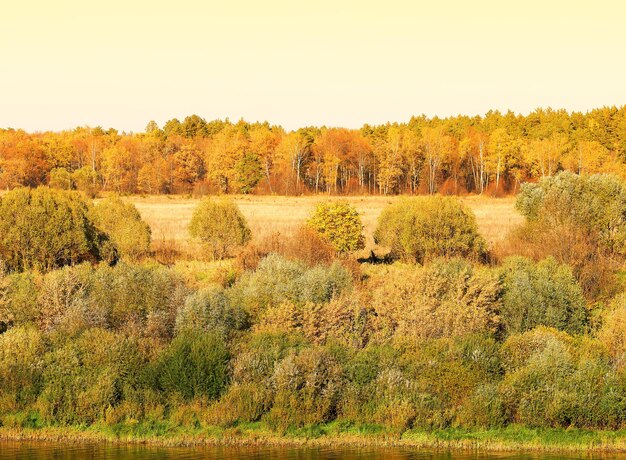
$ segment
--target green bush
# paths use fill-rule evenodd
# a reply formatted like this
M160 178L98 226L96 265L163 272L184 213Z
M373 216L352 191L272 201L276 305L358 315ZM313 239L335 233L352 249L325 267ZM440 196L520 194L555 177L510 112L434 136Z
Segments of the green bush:
M570 172L562 172L554 176L542 179L536 184L524 184L517 198L516 207L528 220L510 237L523 254L539 260L551 254L560 262L572 265L575 275L588 298L593 298L612 293L615 284L613 272L626 257L626 183L616 176L604 175L579 176Z
M502 278L503 288L502 308L500 314L501 321L506 332L510 334L527 331L541 325L555 328L573 334L579 334L584 332L588 324L588 316L582 291L568 266L559 264L551 257L537 263L523 257L514 257L506 260L504 265Z
M91 209L86 200L79 193L43 188L35 189L15 189L3 196L0 201L0 257L10 270L21 271L29 268L45 271L65 265L78 263L87 260L97 260L100 256L99 248L104 236L97 229L90 218Z
M338 264L334 264L330 267L320 266L309 268L302 262L289 260L275 254L271 254L260 262L255 272L247 272L233 287L229 293L233 302L245 306L248 311L255 315L269 307L276 306L286 302L302 305L307 302L319 303L328 301L351 288L351 277L347 270Z
M33 402L40 389L43 366L42 357L46 348L44 337L38 330L31 326L18 326L0 335L0 397L5 396L14 397L14 410L24 408L24 404ZM6 407L0 407L0 413L12 408Z
M249 325L248 315L240 307L232 305L222 289L218 288L207 288L194 293L187 297L183 306L177 313L176 326L177 333L188 331L201 331L214 332L227 339L235 331L246 329Z
M471 210L464 205L456 198L448 197L431 196L401 199L385 208L378 219L378 225L374 235L375 242L390 249L390 257L397 259L420 263L438 257L465 257L480 259L485 255L486 244L483 238L479 235L476 220Z
M276 365L291 351L300 349L303 345L303 341L298 335L261 333L257 332L251 335L240 346L238 352L233 358L233 376L232 383L227 392L215 407L214 421L221 424L229 424L237 421L252 422L257 421L270 410L274 400L275 390L272 378Z
M606 250L615 254L626 255L626 189L625 182L616 176L601 174L581 176L565 171L551 177L544 178L536 184L524 184L516 199L516 207L529 221L554 226L560 224L574 225L581 228L589 238L593 238ZM568 238L565 233L562 238Z
M55 168L50 171L49 185L51 188L55 188L65 190L72 190L72 180L71 173L67 169L60 167L62 168Z
M91 329L86 331L79 337L46 354L44 358L45 368L43 375L43 386L37 405L46 421L64 424L92 423L103 419L107 410L123 401L129 388L137 385L137 377L142 371L142 359L134 342L120 334L100 329Z
M6 275L0 273L0 332L12 325L17 325L35 321L39 318L40 314L37 307L37 290L35 282L35 275L31 272L25 272Z
M348 253L364 248L364 243L363 226L358 213L354 207L348 203L335 202L333 203L324 203L318 204L313 214L307 222L309 226L329 241L339 253Z
M94 222L99 229L107 234L116 252L122 259L137 260L147 255L150 251L151 231L149 225L142 220L140 215L135 206L131 203L126 203L116 196L112 196L99 201L95 206L92 213Z
M183 304L189 292L175 271L156 265L133 265L122 263L112 267L100 265L89 274L87 300L89 313L104 320L107 328L118 329L130 329L139 328L138 332L151 338L170 339L174 333L176 313Z
M161 340L169 340L174 334L176 314L183 304L189 292L175 271L158 265L134 265L120 263L113 267L103 264L93 267L88 264L65 268L51 272L43 276L39 282L36 306L40 314L37 319L42 329L52 332L62 340L67 336L72 336L87 328L96 327L117 330L125 330L135 335Z
M222 337L218 334L199 331L182 333L174 339L158 358L154 366L157 388L163 392L178 394L188 401L196 397L204 397L210 399L216 399L223 393L229 381L229 374L228 370L230 355Z
M616 429L622 423L626 409L623 379L609 365L603 353L594 346L576 341L565 333L546 328L539 328L520 335L511 336L504 344L502 350L505 367L508 371L500 386L508 421L536 427L570 427L589 428L596 427Z
M222 259L230 255L235 248L244 246L251 238L251 232L244 217L234 202L224 199L215 199L207 198L200 203L193 213L189 227L189 232L192 237L200 240L207 248L213 259Z
M333 356L324 347L313 347L304 349L297 353L290 353L276 365L272 378L272 382L275 393L273 406L264 418L272 427L283 430L293 425L298 427L330 421L335 417L342 388L343 378L341 366Z

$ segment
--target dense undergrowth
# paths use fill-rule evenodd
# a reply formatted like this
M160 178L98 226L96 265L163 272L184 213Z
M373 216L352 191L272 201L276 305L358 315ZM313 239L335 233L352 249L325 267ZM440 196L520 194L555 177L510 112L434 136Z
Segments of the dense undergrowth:
M312 236L305 245L282 240L250 245L231 261L182 263L167 267L150 260L90 261L51 270L4 270L0 276L0 423L4 433L68 429L122 438L257 436L318 437L341 435L378 436L426 442L483 442L490 436L505 443L544 442L579 444L618 442L619 436L589 434L590 430L621 431L626 422L626 312L619 282L607 275L591 281L585 264L571 264L560 252L537 257L542 235L536 223L547 216L529 211L529 223L537 236L531 253L488 255L465 209L453 215L464 216L461 245L442 244L442 238L409 247L405 234L397 247L407 249L391 263L357 263L347 255L335 256L328 242ZM594 236L593 225L576 228L598 238L590 263L603 259L608 270L617 266L623 249L618 209L607 233ZM554 183L543 191L526 190L521 197L557 201ZM436 220L419 228L424 235L441 234L445 220ZM573 223L555 211L553 220L564 226ZM560 175L557 185L574 180ZM446 201L445 214L457 205ZM403 219L386 219L396 227ZM392 230L384 237L394 245ZM581 281L596 283L589 290Z

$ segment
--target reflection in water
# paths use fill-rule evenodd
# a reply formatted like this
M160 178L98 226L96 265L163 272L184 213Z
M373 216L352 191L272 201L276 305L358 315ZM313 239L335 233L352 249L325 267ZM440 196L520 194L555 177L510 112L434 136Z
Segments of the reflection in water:
M166 448L139 446L117 446L98 444L89 444L67 445L61 444L5 442L1 441L0 446L0 460L16 459L51 460L98 459L115 460L139 460L152 459L159 460L182 459L200 459L215 460L219 459L266 460L270 459L283 460L443 460L496 460L503 459L526 460L561 460L586 459L617 459L626 460L626 456L609 455L611 456L548 454L505 453L486 454L450 452L437 452L403 448L325 449L220 447L176 448Z

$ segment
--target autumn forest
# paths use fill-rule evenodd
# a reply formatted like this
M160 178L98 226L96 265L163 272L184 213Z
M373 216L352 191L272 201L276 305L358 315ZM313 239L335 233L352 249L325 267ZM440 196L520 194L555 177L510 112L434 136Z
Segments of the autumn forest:
M415 116L406 123L390 123L375 126L366 124L360 129L305 127L291 132L268 123L221 120L208 121L195 114L182 120L171 119L161 127L151 120L143 133L125 133L112 129L83 127L61 132L30 133L17 129L0 129L0 189L45 185L62 189L78 189L92 196L103 190L126 194L165 194L248 193L297 195L315 193L342 194L449 194L482 193L497 195L516 193L521 183L552 175L561 170L587 174L605 172L626 176L626 107L606 107L583 113L539 108L526 116L492 111L483 116L458 116L446 118Z

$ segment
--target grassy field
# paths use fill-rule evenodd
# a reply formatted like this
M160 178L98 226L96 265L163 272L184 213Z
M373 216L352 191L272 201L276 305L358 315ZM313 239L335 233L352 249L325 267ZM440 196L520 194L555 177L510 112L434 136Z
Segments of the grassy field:
M328 200L326 196L296 197L274 196L235 196L234 199L249 222L255 239L259 240L277 232L283 235L287 235L308 218L317 203ZM188 240L187 227L193 211L200 199L161 195L148 197L134 196L126 198L135 204L142 216L152 228L153 241L157 244L165 242L175 243L177 247L183 251L193 249ZM514 208L514 198L490 198L478 196L469 196L462 199L476 214L480 232L491 245L503 239L511 228L522 222L522 218ZM378 218L383 208L394 201L397 197L367 196L331 198L352 203L358 210L364 223L367 242L366 252L374 248L373 233Z

